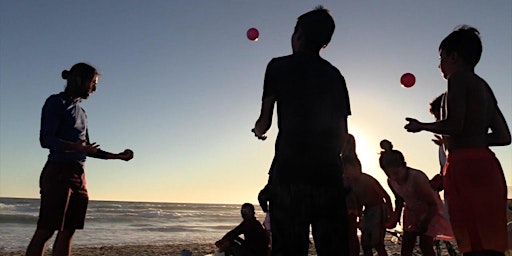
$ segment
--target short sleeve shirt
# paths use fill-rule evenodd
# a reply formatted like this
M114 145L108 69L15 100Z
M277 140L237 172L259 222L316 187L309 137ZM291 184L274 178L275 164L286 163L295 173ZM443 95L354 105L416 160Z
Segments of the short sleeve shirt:
M318 56L312 56L299 53L272 59L269 63L265 74L263 98L276 97L279 134L276 142L277 171L281 181L296 182L306 182L317 179L320 181L333 178L336 172L343 171L339 161L342 145L342 129L341 124L351 112L348 92L345 81L339 70L327 61Z

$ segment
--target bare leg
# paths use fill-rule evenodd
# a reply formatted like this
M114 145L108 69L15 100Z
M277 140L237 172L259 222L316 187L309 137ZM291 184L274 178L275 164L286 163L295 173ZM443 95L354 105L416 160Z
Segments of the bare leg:
M384 243L380 244L379 244L375 246L375 248L378 254L378 256L388 256L387 251L386 251Z
M373 256L373 248L371 246L367 246L363 245L362 247L364 255L365 256Z
M71 254L71 243L75 230L73 229L69 229L67 230L63 230L58 232L53 248L53 255L56 256L67 256Z
M414 233L409 232L405 231L402 238L401 255L402 256L411 256L413 252L416 242L417 235Z
M455 249L454 250L452 243L448 241L444 241L445 245L450 256L457 256L457 253Z
M53 230L36 229L36 230L27 248L25 256L42 256L44 252L46 243L52 236L54 232Z
M423 235L421 235L420 238L420 248L423 255L428 256L434 256L436 255L433 247L433 238L429 236Z
M441 244L441 241L439 240L434 240L434 244L436 249L436 254L437 256L441 256L442 255L441 252L442 252L440 244Z

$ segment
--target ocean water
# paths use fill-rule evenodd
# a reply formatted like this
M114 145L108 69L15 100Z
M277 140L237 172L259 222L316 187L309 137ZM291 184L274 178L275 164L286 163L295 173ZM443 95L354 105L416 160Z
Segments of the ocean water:
M185 243L213 243L241 222L240 205L220 204L164 203L136 202L90 201L84 229L76 231L73 242L74 245L94 246L109 245L140 244ZM38 217L39 205L39 199L0 198L0 252L26 248L35 230ZM264 218L264 213L258 210L256 215L261 222ZM54 236L48 245L53 243Z

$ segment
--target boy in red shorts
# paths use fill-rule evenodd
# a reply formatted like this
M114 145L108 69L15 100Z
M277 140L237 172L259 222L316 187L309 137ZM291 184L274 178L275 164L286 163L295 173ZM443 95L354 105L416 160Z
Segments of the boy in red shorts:
M445 195L449 202L449 210L450 220L457 242L459 250L466 255L503 255L507 247L507 235L505 209L507 190L503 171L499 161L489 147L508 145L512 142L509 128L493 94L492 90L485 80L475 74L475 68L481 57L482 45L478 30L468 26L462 26L451 33L442 41L439 47L440 61L439 67L443 76L448 82L448 87L445 98L445 107L441 112L441 120L431 123L423 123L411 118L407 118L408 124L404 127L410 132L427 131L443 135L443 142L448 152L443 179Z

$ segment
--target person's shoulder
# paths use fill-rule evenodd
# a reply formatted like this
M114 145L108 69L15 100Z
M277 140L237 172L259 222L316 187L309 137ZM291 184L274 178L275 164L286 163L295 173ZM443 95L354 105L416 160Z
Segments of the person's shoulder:
M366 173L363 173L362 178L363 176L364 180L368 185L368 186L372 186L379 185L380 187L380 183L377 179L370 175Z
M272 58L269 62L269 65L276 65L290 63L288 62L293 61L294 57L293 59L294 55L292 54L290 55L280 56Z
M465 86L476 83L480 83L481 79L473 72L463 71L459 71L452 74L451 74L448 80L450 86Z
M66 100L64 98L64 94L62 91L61 93L53 94L48 97L47 96L46 103L49 104L57 104L62 103Z
M422 171L417 169L411 168L409 166L409 172L411 176L412 177L417 180L425 180L429 181L429 179L427 175Z

